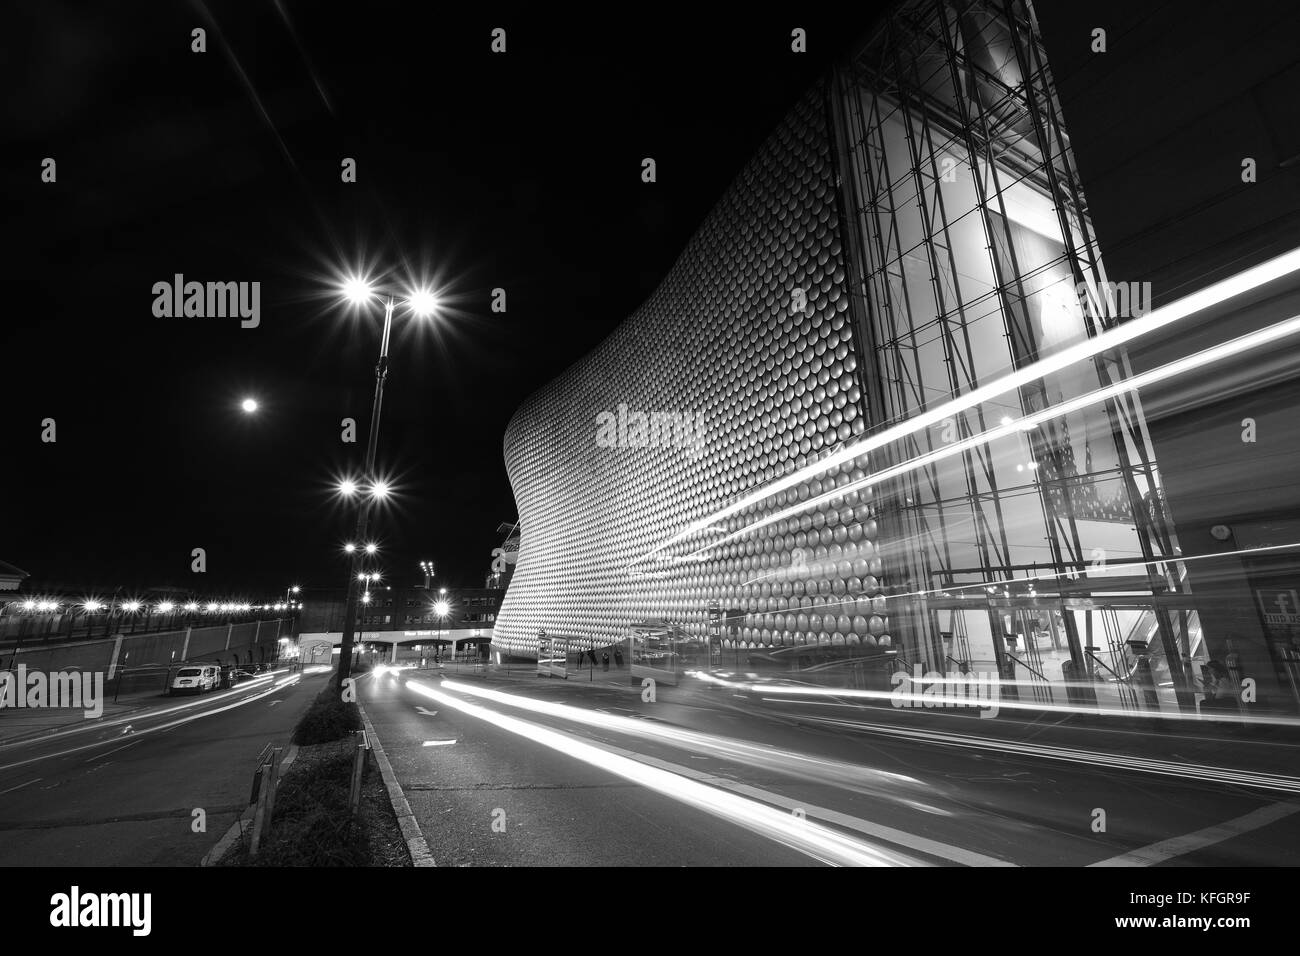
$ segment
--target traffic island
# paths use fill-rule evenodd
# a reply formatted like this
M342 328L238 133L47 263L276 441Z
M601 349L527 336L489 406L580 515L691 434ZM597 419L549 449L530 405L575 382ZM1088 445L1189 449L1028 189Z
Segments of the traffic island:
M341 702L333 687L327 687L304 716L295 731L296 755L282 777L278 777L278 760L266 761L255 784L254 811L241 825L240 838L215 865L296 867L363 866L405 867L413 865L405 840L367 737L356 704Z

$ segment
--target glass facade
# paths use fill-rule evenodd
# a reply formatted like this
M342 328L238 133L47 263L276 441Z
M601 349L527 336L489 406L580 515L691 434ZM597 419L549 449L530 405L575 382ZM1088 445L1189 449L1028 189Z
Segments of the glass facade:
M1030 5L1017 2L930 2L904 4L835 78L834 106L847 185L855 313L875 362L866 379L876 403L873 431L907 421L1059 354L1142 310L1141 294L1107 281ZM1203 657L1198 622L1182 592L1183 575L1137 395L1114 386L1129 377L1126 354L1114 349L1089 360L1063 363L986 400L955 403L954 413L891 444L887 461L904 466L884 495L888 565L906 586L893 593L894 615L910 622L911 649L935 669L995 669L1037 700L1052 700L1055 682L1078 682L1071 693L1114 705L1186 705L1193 663Z
M896 669L998 673L1007 695L1077 707L1188 709L1196 664L1206 657L1151 448L1125 353L1117 348L1068 362L1063 357L1144 309L1150 295L1106 277L1030 4L1021 0L928 0L900 4L850 58L807 95L738 177L651 299L591 354L521 406L506 434L506 459L523 524L519 561L494 638L504 653L534 653L542 630L584 649L610 646L659 629L701 649L693 659L747 673L765 670L831 685L880 689ZM645 440L661 418L690 442Z

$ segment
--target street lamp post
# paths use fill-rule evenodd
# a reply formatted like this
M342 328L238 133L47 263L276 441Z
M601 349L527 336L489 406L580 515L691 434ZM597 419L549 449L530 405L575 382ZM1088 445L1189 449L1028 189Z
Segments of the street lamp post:
M393 295L387 295L385 302L385 317L379 356L376 368L376 380L363 474L365 479L373 489L375 460L384 386L387 375L389 346L395 301ZM352 554L337 680L340 687L350 674L358 600L358 551L354 550ZM373 496L362 493L359 498L355 541L364 541L367 533L370 503Z
M381 292L385 301L385 315L378 361L376 365L376 382L362 478L368 484L359 497L355 542L365 542L372 500L382 494L374 474L376 451L384 388L388 370L389 347L396 297L392 292ZM359 554L354 550L351 556L337 683L340 688L351 672L351 657L354 645L359 589ZM428 289L417 289L409 295L407 302L416 315L430 315L436 310L436 296ZM351 279L344 287L345 294L357 303L367 301L376 291L363 279Z

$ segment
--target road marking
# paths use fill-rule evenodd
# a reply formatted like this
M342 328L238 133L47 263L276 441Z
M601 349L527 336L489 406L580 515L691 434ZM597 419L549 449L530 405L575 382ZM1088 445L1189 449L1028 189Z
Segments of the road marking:
M268 706L272 706L272 707L282 702L282 700L277 699L277 700L270 701Z
M7 794L23 788L39 781L44 778L35 778L19 785L2 791L0 791L0 795Z
M427 747L451 745L455 744L457 741L454 739L450 740L428 740L423 742L422 746Z
M104 758L138 744L143 741L136 740L123 746L91 759L96 760L101 760Z
M133 736L142 737L174 728L210 716L246 705L275 692L276 688L270 687L264 691L248 698L218 708L189 715L159 726L139 731L133 731ZM53 753L43 754L0 766L0 771L6 770L45 760L61 757L113 743L120 739L119 735L115 737L77 746ZM38 741L26 741L23 743L34 743ZM157 716L155 713L143 716ZM173 711L162 711L168 713Z
M429 710L421 706L416 706L415 710L422 715L432 717L436 717L438 712Z
M925 861L900 853L893 847L906 846L936 857L973 865L1015 865L1008 862L858 819L730 780L612 746L597 746L583 741L571 734L502 714L409 680L405 687L498 727L721 818L830 865L927 865ZM893 848L870 844L808 819L815 817L891 842ZM804 809L803 819L778 809Z
M1255 810L1242 816L1223 823L1149 845L1118 856L1090 864L1094 867L1134 867L1151 866L1213 845L1268 825L1300 811L1300 804L1290 803L1275 803Z
M237 689L212 697L200 697L188 703L152 711L143 708L125 716L107 720L101 718L91 721L84 721L76 726L57 731L43 732L36 736L15 740L0 740L0 750L23 747L34 742L44 742L93 730L117 726L135 719L153 718L197 707L238 694L261 683L272 679L275 674L287 672L283 670L277 670L258 677ZM266 693L261 693L249 699L254 700L263 697Z

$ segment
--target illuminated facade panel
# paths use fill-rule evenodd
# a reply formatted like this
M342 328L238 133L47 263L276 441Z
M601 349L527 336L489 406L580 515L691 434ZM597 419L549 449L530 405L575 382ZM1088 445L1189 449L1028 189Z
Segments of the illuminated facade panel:
M508 427L504 450L523 528L520 560L495 633L501 650L530 654L540 630L603 647L660 624L676 636L749 651L748 660L806 669L859 686L874 668L992 669L1047 702L1070 681L1099 703L1172 709L1188 706L1189 675L1205 654L1137 396L1116 386L1131 375L1122 349L1047 372L921 427L918 418L1093 337L1150 305L1105 275L1031 7L1022 0L903 2L852 55L804 98L739 176L650 300L592 353L524 404ZM847 649L818 656L806 647Z

